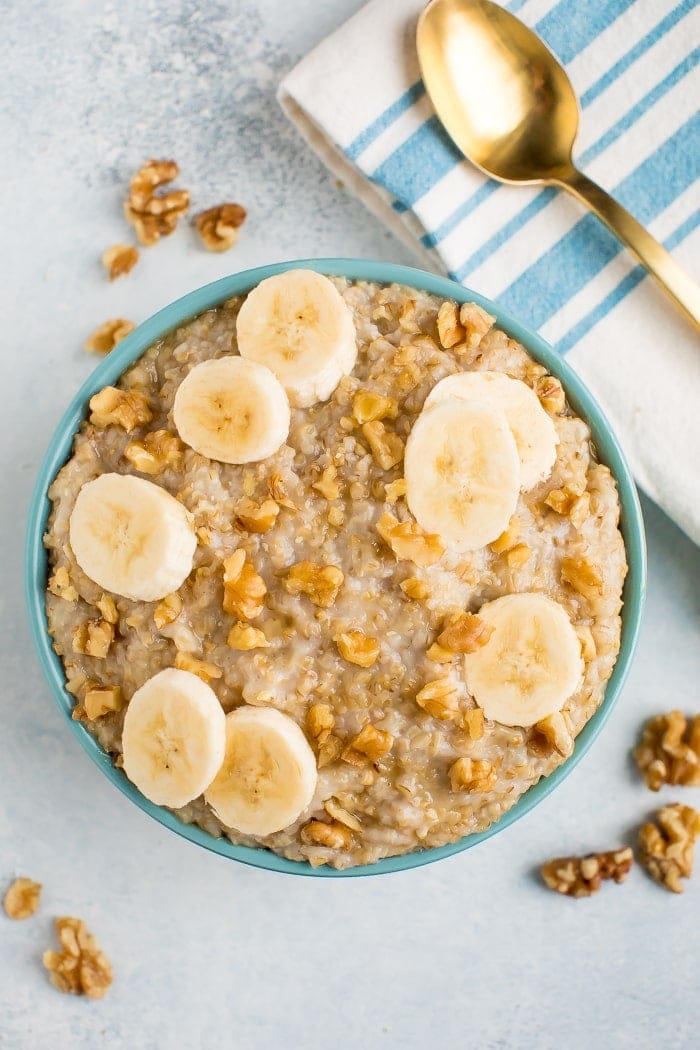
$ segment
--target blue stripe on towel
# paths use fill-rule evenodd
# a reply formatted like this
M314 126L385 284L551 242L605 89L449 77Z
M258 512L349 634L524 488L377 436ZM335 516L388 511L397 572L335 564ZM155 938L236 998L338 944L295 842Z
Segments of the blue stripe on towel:
M695 62L700 52L700 47L681 62L661 81L656 85L579 157L580 166L584 166L590 163L622 135L648 110L677 83L694 68ZM547 188L542 191L502 227L482 244L456 271L457 278L460 282L480 266L487 258L513 236L545 207L558 191L552 188Z
M346 155L352 160L356 160L363 151L388 127L426 93L422 81L418 81L413 84L389 107L354 139L352 143L345 150Z
M409 207L419 199L461 159L461 155L437 117L433 116L423 124L370 175L371 179L384 187L405 207Z
M536 24L536 30L563 63L568 63L615 21L636 1L634 0L599 0L585 4L585 17L581 15L582 0L559 0L561 1Z
M511 312L522 317L532 327L539 328L611 260L622 248L620 243L596 217L588 215L537 260L499 296L499 302ZM700 115L696 114L690 119L616 187L615 196L646 225L677 198L700 175Z
M567 352L574 346L601 320L608 314L629 294L638 286L647 274L646 268L639 265L631 271L591 310L557 342L556 349L563 354ZM676 247L700 225L700 208L679 226L663 243L670 252Z

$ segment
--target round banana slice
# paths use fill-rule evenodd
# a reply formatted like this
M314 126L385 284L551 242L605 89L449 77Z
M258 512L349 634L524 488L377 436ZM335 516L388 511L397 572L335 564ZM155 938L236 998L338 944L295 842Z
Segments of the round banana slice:
M487 718L507 725L527 727L559 711L580 686L584 669L579 639L564 608L541 593L521 593L501 597L482 606L478 615L493 631L485 645L464 657L466 684Z
M125 713L122 736L124 770L127 776L146 797L157 805L179 808L201 795L215 777L224 758L226 741L226 718L217 696L210 687L195 675L187 671L170 668L156 674L134 693Z
M316 790L317 774L315 756L301 729L291 718L275 709L243 706L226 715L226 753L220 771L204 796L224 825L246 834L265 836L292 825L310 803Z
M278 378L284 387L293 406L306 407L329 398L342 376L351 372L357 357L356 336L352 314L338 291L328 278L313 271L293 269L265 279L249 293L240 310L237 319L238 348L242 357L266 365Z
M501 410L505 415L516 442L521 466L521 488L526 491L550 475L556 456L556 450L559 439L555 427L532 389L523 382L496 371L460 372L445 378L436 385L427 397L424 409L447 399L455 398L479 402Z
M274 454L286 440L290 425L290 409L287 396L277 377L264 365L235 356L203 361L192 369L177 389L173 409L174 422L181 439L197 452L211 459L226 463L239 464L258 462Z
M158 485L134 476L109 473L98 477L81 488L70 517L69 534L70 544L78 564L88 577L104 589L133 600L150 601L158 600L178 589L191 571L197 542L189 514L183 505Z
M516 507L520 485L520 463L515 442L503 412L473 401L450 399L424 410L415 422L406 444L404 466L408 506L421 527L429 533L437 533L448 547L459 552L481 548L498 537L505 529Z

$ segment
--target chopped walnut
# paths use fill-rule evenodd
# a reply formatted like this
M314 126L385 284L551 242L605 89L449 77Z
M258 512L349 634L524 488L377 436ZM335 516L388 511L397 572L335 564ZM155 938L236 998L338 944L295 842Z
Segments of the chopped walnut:
M509 524L506 530L495 540L489 544L490 549L497 554L503 553L515 546L520 532L520 528L517 522L513 519Z
M217 679L221 678L223 673L220 667L212 663L198 659L188 652L178 651L175 658L175 668L188 671L200 677L203 681L207 683L213 679Z
M380 647L377 639L366 635L357 629L340 634L334 638L336 644L341 655L345 660L361 667L368 668L375 663L379 655Z
M459 712L458 702L459 698L456 688L448 678L439 678L429 682L417 693L415 698L418 705L424 709L430 715L440 720L450 720L455 718Z
M391 733L379 729L368 722L362 729L350 742L343 752L342 756L345 761L355 765L362 764L365 758L374 763L391 750L394 738Z
M150 159L133 176L130 183L130 200L133 206L141 211L147 211L152 198L158 188L174 180L179 173L179 166L174 160Z
M246 211L241 205L234 203L226 203L204 210L195 216L194 222L204 246L210 251L222 252L231 248L238 241L239 231L246 218Z
M108 624L117 624L119 616L115 601L110 595L104 593L96 603L96 607L101 613L103 618Z
M123 706L122 690L117 686L105 686L103 687L95 687L87 691L83 700L83 706L88 719L95 720L109 713L121 710Z
M482 708L472 708L463 713L463 724L471 740L475 741L482 738L484 734L484 716Z
M125 448L123 454L139 472L151 475L159 474L169 467L177 469L182 465L183 455L185 447L178 437L165 429L160 429L146 434L142 441L130 442Z
M656 791L664 784L688 786L700 786L700 714L688 721L680 710L676 710L653 717L646 723L640 743L634 751L634 757L647 785L651 790Z
M319 479L311 486L329 501L340 497L340 487L337 478L337 472L334 464L330 464L323 469Z
M446 648L435 642L430 645L426 651L426 656L434 662L441 664L451 663L454 659L456 655L455 651Z
M388 418L395 419L398 411L398 404L395 399L367 390L359 390L354 397L352 410L354 418L360 425Z
M561 894L577 898L588 897L599 890L603 880L613 879L617 883L623 882L630 871L633 861L633 854L629 846L616 850L587 855L583 857L564 857L552 859L542 866L541 873L544 881L549 888Z
M308 710L306 720L307 730L310 736L320 744L323 744L329 737L335 725L335 719L331 708L328 704L319 703L311 706Z
M334 604L344 580L344 574L337 566L317 564L307 561L297 563L291 567L284 584L288 592L293 595L306 594L312 603L322 608L329 608Z
M377 532L392 550L398 560L411 560L420 567L424 567L432 565L439 561L443 554L445 549L438 535L425 533L418 524L410 521L400 522L390 513L385 512L376 523Z
M84 344L86 350L104 355L109 353L128 335L133 331L136 326L133 322L121 318L106 321L92 332Z
M695 839L700 833L700 813L692 807L675 803L662 808L656 813L656 823L648 822L639 830L639 860L654 880L676 893L684 892L680 879L688 878L692 875Z
M263 631L248 624L238 622L231 629L228 634L227 643L230 648L240 651L247 651L260 648L265 648L269 647L269 643Z
M393 505L402 497L406 495L407 488L405 478L399 478L385 486L385 500L389 505Z
M128 433L140 425L150 422L152 418L152 414L148 399L142 394L136 391L126 391L110 386L104 388L91 398L89 404L91 413L89 422L102 429L112 424L120 427Z
M268 481L268 488L271 498L275 500L280 506L293 511L297 509L295 504L289 498L286 493L283 480L279 474L273 474Z
M130 186L130 194L124 209L127 220L134 226L138 240L145 246L150 246L156 243L162 236L166 236L173 232L179 219L189 208L189 193L185 190L173 190L160 194L155 193L157 189L173 180L179 172L178 166L174 161L162 160L150 160L133 176Z
M14 880L7 890L3 900L3 906L6 914L10 919L19 920L28 918L35 914L39 906L42 884L25 877L21 877Z
M225 612L233 614L240 620L247 620L255 618L262 612L264 605L264 597L267 592L266 584L246 559L245 551L238 549L223 562L224 574L223 578L224 590L223 608Z
M474 303L465 303L460 307L459 320L465 331L465 336L463 346L467 349L474 349L480 346L482 340L495 323L496 318Z
M357 817L347 811L336 798L332 797L324 802L324 808L330 817L354 831L361 831L361 824Z
M164 598L155 609L154 614L154 620L155 626L159 629L172 623L177 619L182 611L184 603L180 595L176 593L172 593Z
M553 714L537 722L534 728L545 740L548 744L555 748L563 757L568 757L574 750L574 739L569 719L565 713L560 711Z
M121 244L115 244L104 251L101 256L101 261L108 273L110 282L120 276L128 274L138 262L139 256L138 250L133 245Z
M588 493L575 491L566 485L564 488L552 490L543 501L543 503L562 516L569 518L576 529L580 528L588 517L590 505L590 498Z
M317 766L320 769L332 764L339 759L343 750L343 743L341 739L331 733L327 738L318 744Z
M404 443L397 433L387 430L382 422L377 420L363 424L362 432L370 447L374 460L382 470L389 470L395 466L402 460L404 453Z
M414 577L410 577L401 582L400 587L404 594L411 599L421 601L425 600L430 595L430 590L427 584L418 578Z
M43 964L49 972L51 984L61 992L72 994L84 994L91 998L98 999L104 997L112 982L113 977L111 963L81 920L68 917L62 917L55 920L56 931L63 950L59 952L48 950L43 954Z
M477 793L488 791L492 788L496 780L496 770L491 762L467 757L460 757L451 766L448 774L453 792L462 791Z
M342 510L338 507L333 506L328 509L328 520L329 524L335 527L340 527L344 524L345 518Z
M69 602L75 602L78 598L78 593L75 587L71 583L68 569L64 567L58 567L48 581L48 588L51 593Z
M339 821L325 822L318 820L312 820L302 828L300 834L302 842L308 845L318 845L334 849L348 849L352 843L352 837L351 830Z
M243 497L236 506L236 524L241 528L249 532L262 534L271 530L275 525L280 509L278 504L273 499L267 499L259 504L247 497Z
M530 559L532 552L530 547L524 543L517 543L507 551L505 555L508 566L512 568L516 568L522 566Z
M104 620L91 620L79 625L73 632L72 647L75 653L86 655L101 659L106 658L114 636L114 625Z
M565 408L565 395L562 385L558 379L551 375L546 374L537 378L533 386L534 391L538 397L543 408L551 414L561 414Z
M440 342L445 349L449 349L464 341L466 333L464 328L460 322L457 304L451 301L444 301L440 306L437 317L437 326Z
M603 582L602 569L586 558L587 557L564 557L561 566L561 575L562 581L567 583L576 591L589 599L594 599L602 594Z
M473 653L486 644L493 633L494 628L486 623L477 615L466 613L459 613L449 619L438 636L437 641L440 646L455 653Z

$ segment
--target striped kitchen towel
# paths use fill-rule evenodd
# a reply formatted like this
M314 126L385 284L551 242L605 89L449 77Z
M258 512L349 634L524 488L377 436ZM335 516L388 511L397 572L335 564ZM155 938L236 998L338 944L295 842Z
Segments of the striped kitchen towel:
M436 117L420 79L415 46L415 24L424 0L373 0L303 60L284 80L278 94L285 111L332 171L383 221L416 249L420 261L497 300L566 354L603 406L620 437L641 486L699 543L700 535L700 339L607 229L565 194L552 189L504 186L489 180L462 158ZM698 175L700 171L699 67L700 10L695 0L511 0L505 5L536 30L565 65L583 106L576 158L587 173L611 191L697 278L700 256Z

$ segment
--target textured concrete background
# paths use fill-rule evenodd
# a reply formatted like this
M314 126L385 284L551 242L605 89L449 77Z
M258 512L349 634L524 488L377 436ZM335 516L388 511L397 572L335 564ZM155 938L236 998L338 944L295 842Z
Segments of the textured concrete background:
M635 669L604 735L564 785L521 823L471 852L432 867L386 878L340 882L294 879L236 866L179 840L142 815L106 782L65 732L31 650L21 596L23 520L36 467L64 405L95 363L80 347L91 327L112 315L140 320L185 291L236 268L302 255L347 254L411 262L406 253L335 185L285 122L274 100L274 85L298 57L357 7L357 0L185 0L102 3L97 0L0 0L0 142L2 278L0 292L6 409L0 414L0 538L4 569L0 598L3 687L0 691L0 883L24 872L46 883L41 914L22 924L0 920L0 1045L7 1048L182 1047L290 1048L463 1046L471 1049L697 1046L700 876L676 899L634 871L625 886L609 886L590 901L570 902L544 892L532 871L552 853L610 846L624 840L657 801L634 776L627 751L644 716L671 706L697 707L700 554L656 508L645 503L652 571L646 619ZM98 264L99 251L127 234L119 208L127 176L149 155L175 156L197 209L232 197L251 213L236 253L216 257L200 250L187 226L150 251L129 277L109 286ZM84 916L115 964L115 985L102 1004L62 997L49 986L39 959L51 939L51 917L64 913Z

